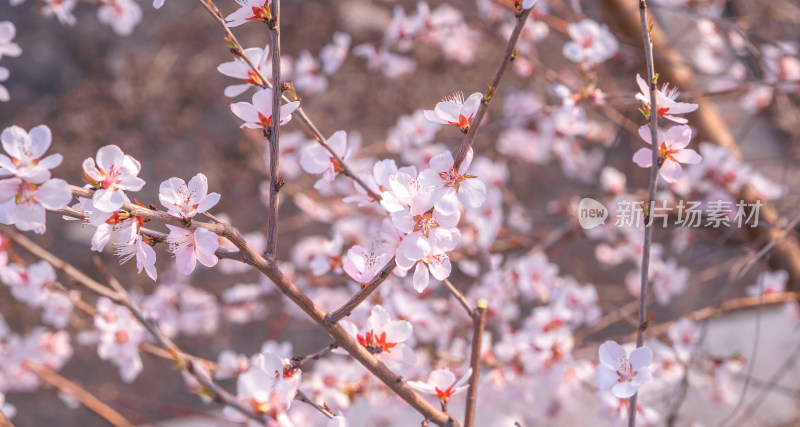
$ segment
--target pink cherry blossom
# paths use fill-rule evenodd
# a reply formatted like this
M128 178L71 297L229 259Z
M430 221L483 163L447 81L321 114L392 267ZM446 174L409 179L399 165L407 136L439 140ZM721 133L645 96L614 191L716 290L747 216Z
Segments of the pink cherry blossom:
M658 168L661 176L667 183L676 183L682 175L681 163L692 164L700 163L703 159L695 150L686 148L690 142L692 135L691 128L687 125L672 126L665 132L659 128L658 135L659 140L658 155L659 164ZM643 148L634 153L633 160L639 167L648 168L652 166L652 149ZM639 134L648 144L652 145L650 127L645 125L639 128Z
M225 19L228 27L237 27L247 22L256 20L266 22L271 18L270 4L270 0L236 0L240 7L238 10L228 15Z
M746 288L746 293L752 296L778 294L785 292L789 277L787 270L778 270L776 271L766 271L759 274L756 280L756 283L751 285Z
M293 369L289 362L272 353L265 353L255 357L251 366L247 371L239 375L237 382L237 390L236 399L248 408L252 408L256 413L268 415L275 418L284 413L290 407L297 392L301 379L301 371ZM247 422L247 417L230 407L226 407L224 411L225 415L234 422Z
M377 305L372 308L371 313L367 321L367 327L361 331L352 323L346 320L339 322L345 330L358 340L359 344L364 347L372 354L377 356L379 360L391 368L412 366L416 361L416 354L403 342L411 338L413 327L408 321L393 321L389 313L381 305Z
M198 214L205 212L217 204L221 196L217 193L208 193L208 184L206 176L202 173L198 173L189 181L188 185L180 178L174 177L162 182L159 189L159 199L172 215L183 218L191 218Z
M252 87L261 87L264 83L258 75L244 59L237 57L234 61L226 62L219 65L216 69L224 75L238 79L244 83L228 86L224 91L225 96L231 97L235 97L243 93ZM269 46L262 48L249 48L244 50L244 55L260 70L268 70Z
M135 257L139 274L144 269L147 275L153 280L157 280L157 272L155 266L156 254L152 246L148 243L148 239L142 235L137 233L132 241L115 245L114 254L120 257L120 265Z
M613 341L607 341L599 347L599 363L596 373L596 385L602 390L611 390L614 395L620 398L628 398L637 393L639 387L651 379L650 368L653 357L651 350L646 347L640 347L631 352L629 359L623 347Z
M59 179L50 179L40 184L28 183L18 178L0 179L0 221L15 225L20 231L33 231L39 234L43 234L46 228L45 209L54 210L66 207L72 198L72 192L66 181Z
M568 60L578 63L584 63L590 66L602 63L614 56L618 51L618 42L606 26L598 24L595 20L585 19L578 22L569 24L567 29L572 41L567 42L563 48L563 54Z
M293 81L296 89L304 93L311 94L320 93L326 91L328 87L328 80L321 71L319 62L307 51L304 49L295 61L293 66L294 76Z
M83 168L86 179L97 189L92 198L94 208L104 212L114 212L120 209L126 200L125 191L140 191L146 182L137 176L141 169L141 164L131 156L125 155L117 145L108 145L99 149L95 160L91 158L84 159Z
M146 332L144 328L125 307L115 304L105 297L100 297L97 302L97 311L94 318L94 326L99 331L98 344L98 354L101 359L110 361L118 366L121 378L126 382L132 382L138 375L143 367L139 352L139 344L145 340Z
M409 381L408 384L411 388L423 393L436 395L444 409L446 407L451 397L466 391L467 387L466 383L470 378L472 374L472 368L470 368L458 381L454 373L448 369L438 369L433 371L429 376L427 382L415 381Z
M435 188L433 197L435 201L434 208L438 211L445 214L452 214L459 210L459 201L469 207L476 208L482 205L486 197L486 185L474 176L466 174L472 161L473 152L470 148L462 164L457 169L454 165L454 159L449 151L443 152L431 158L429 164L431 169L426 169L420 172L419 179L422 185Z
M694 111L698 108L697 104L679 102L675 100L680 94L676 87L670 88L666 82L656 93L656 101L658 117L663 117L676 123L683 124L687 123L686 119L679 117L674 115L689 113ZM634 98L642 102L644 114L649 117L650 111L650 93L648 84L638 73L636 78L640 91Z
M347 135L345 131L337 131L327 139L328 143L336 155L334 156L327 150L318 144L314 143L305 149L300 160L300 164L306 172L314 174L323 174L323 179L330 182L334 180L337 174L343 172L342 161L347 160L351 154L347 147Z
M49 128L43 124L33 128L28 132L18 126L14 126L4 129L0 137L4 149L8 156L0 154L0 175L13 175L32 184L40 184L50 178L50 170L56 167L62 162L62 157L59 153L43 157L51 142L51 133Z
M22 51L21 47L17 43L13 42L16 34L16 28L12 21L4 21L0 23L0 59L2 59L3 55L11 57L16 57L21 55Z
M183 228L167 225L170 231L167 240L170 246L170 251L175 255L178 271L183 274L187 275L193 272L198 261L202 264L208 267L212 267L216 265L218 261L215 252L219 246L218 236L214 233L204 228L198 228L194 230L188 230Z
M55 16L61 24L73 26L78 22L73 14L73 11L78 4L78 0L44 0L44 4L42 7L42 14L47 17Z
M272 117L273 93L272 89L266 88L258 91L252 96L252 103L244 102L238 102L231 105L231 111L237 116L245 122L240 126L252 129L269 129L272 123ZM300 101L294 101L284 104L280 108L280 126L288 123L291 119L291 114L299 107Z
M111 26L115 33L120 36L129 36L142 19L142 11L140 6L134 0L112 0L102 4L98 9L97 15L100 22Z
M394 79L409 75L416 70L416 62L409 58L393 53L384 47L380 48L370 43L366 43L354 47L352 51L354 55L367 59L367 68L371 70L379 68L388 77Z
M462 132L467 133L470 127L472 118L477 111L483 98L483 94L477 92L472 94L465 100L462 92L457 92L452 95L445 98L435 106L433 110L425 110L424 114L427 119L432 122L457 126Z
M19 281L15 281L11 282L11 293L13 297L22 302L31 306L40 306L45 302L49 295L50 288L56 281L56 272L50 264L44 261L40 261L29 266L25 270L19 271Z
M322 48L319 55L320 62L322 63L322 70L324 74L329 75L333 74L339 69L346 58L351 44L351 36L344 32L337 32L333 34L333 41Z
M364 284L371 282L387 263L391 257L391 254L384 252L378 252L356 245L348 250L343 263L343 269L349 276L358 282Z

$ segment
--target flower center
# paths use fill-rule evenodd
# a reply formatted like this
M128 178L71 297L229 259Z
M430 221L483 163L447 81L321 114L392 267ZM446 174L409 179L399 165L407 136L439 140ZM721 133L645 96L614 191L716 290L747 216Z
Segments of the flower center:
M383 352L390 353L391 348L397 345L394 343L386 342L386 333L385 331L378 335L372 331L368 331L365 335L358 334L357 337L359 343L366 348L369 353L377 355Z
M427 238L429 237L430 230L439 227L439 224L432 218L432 213L429 212L422 215L416 215L413 219L415 223L413 230L413 232L421 231L423 235Z

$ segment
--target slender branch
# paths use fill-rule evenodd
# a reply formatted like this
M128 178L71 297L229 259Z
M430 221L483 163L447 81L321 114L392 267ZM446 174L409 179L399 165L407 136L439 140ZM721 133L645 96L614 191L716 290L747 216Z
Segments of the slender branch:
M521 34L528 17L532 12L533 8L528 8L517 14L517 20L500 62L488 86L488 89L483 98L479 108L474 117L468 132L461 143L458 151L455 157L454 166L458 168L466 156L474 141L478 133L479 128L499 83L509 64L515 56L517 42Z
M14 427L13 423L4 415L1 409L0 411L0 427Z
M472 372L469 382L466 404L464 427L474 427L475 423L475 414L477 403L478 380L480 374L482 346L482 337L485 325L487 310L487 301L482 299L477 302L477 306L473 311L473 337L470 361Z
M469 303L463 293L456 288L448 278L445 278L443 281L445 287L456 299L460 304L467 312L470 317L472 317L474 313Z
M656 76L654 66L651 36L648 24L646 0L639 0L640 16L648 74L650 102L649 115L649 122L652 145L652 160L648 202L646 207L643 249L641 268L641 283L639 301L640 301L636 344L636 348L643 347L644 331L647 326L646 322L647 312L646 300L648 288L650 253L653 229L650 210L655 197L657 185L659 168L658 143L658 111L656 98ZM635 427L635 422L638 393L629 398L628 423L629 427Z
M292 366L293 369L300 369L304 366L309 362L318 360L323 357L330 353L335 349L339 347L337 343L333 342L328 346L321 350L315 353L308 355L296 355L291 358Z
M99 399L95 396L73 382L63 377L47 366L32 362L29 360L23 363L26 369L30 370L45 382L57 388L68 395L73 396L84 406L105 420L110 424L116 427L133 427L135 426L118 412Z
M272 74L274 83L271 127L268 132L269 136L270 170L270 182L268 226L266 258L273 263L276 258L278 227L278 194L283 184L283 179L279 175L279 134L281 118L280 110L282 89L280 61L280 0L271 0L272 19L269 23L271 40L272 58Z
M355 308L357 307L371 295L389 276L396 266L395 258L393 257L374 279L368 285L364 287L354 296L334 312L326 317L326 322L331 325L338 323L342 319L350 315Z
M54 210L48 210L48 212L59 215L88 221L88 219L84 213L72 208L68 207ZM156 243L166 242L168 234L144 228L140 228L139 233L146 236ZM215 253L216 256L221 259L230 259L242 262L245 262L240 251L229 251L225 249L218 249ZM219 224L223 224L219 221L214 221Z
M366 184L339 155L335 152L326 139L305 112L301 105L293 114L306 128L313 138L335 158L340 162L342 169L341 174L346 176L358 184L373 200L377 202L381 200L380 196L368 187ZM273 88L273 84L268 81L262 73L258 66L247 56L242 45L233 34L227 25L224 18L211 0L196 0L216 21L226 33L226 38L233 46L232 50L235 55L242 58L256 75L261 79L261 87L267 88ZM288 96L282 95L281 99L287 102L292 101Z
M331 419L336 415L333 412L325 406L320 405L315 402L304 393L300 390L298 390L294 399L301 402L305 403L311 406L319 412Z

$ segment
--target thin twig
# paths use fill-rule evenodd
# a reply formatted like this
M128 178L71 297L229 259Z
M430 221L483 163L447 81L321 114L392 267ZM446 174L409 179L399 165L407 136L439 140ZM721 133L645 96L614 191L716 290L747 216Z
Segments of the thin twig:
M303 392L300 390L298 390L294 399L301 402L305 403L311 406L319 412L327 417L332 419L335 415L327 406L320 405L315 402L311 399Z
M474 316L473 315L473 311L469 303L463 293L456 288L448 278L445 278L443 281L445 287L456 299L460 304L467 312L470 317Z
M517 14L517 20L500 62L488 86L488 89L483 98L479 108L472 121L471 126L467 134L464 138L455 157L454 166L458 168L468 153L478 133L479 128L499 83L509 64L515 56L517 42L525 25L526 20L534 8L528 8Z
M331 352L335 349L338 348L338 344L334 342L329 345L323 349L315 353L308 355L296 355L291 358L292 366L293 369L300 369L304 366L309 362L318 360Z
M332 325L337 323L342 319L350 315L355 308L357 307L371 295L389 276L396 266L395 258L393 257L374 279L368 285L364 287L354 296L338 309L326 317L326 322Z
M280 115L282 87L281 79L280 56L280 0L271 0L272 18L269 24L271 41L272 61L272 74L274 83L271 127L268 132L269 136L270 170L270 182L268 228L266 255L267 260L274 262L276 258L278 227L278 195L283 184L283 180L279 173L279 132L281 119Z
M339 161L342 168L341 173L356 182L373 200L377 202L381 200L380 196L368 187L364 181L355 173L345 160L335 152L326 139L306 114L301 105L293 114L306 128L313 138L335 158ZM261 87L274 89L272 84L266 79L259 68L246 54L242 45L227 26L224 18L211 0L197 0L198 3L210 14L226 33L226 39L234 46L233 50L235 55L242 58L256 75L261 79ZM283 94L282 99L287 102L293 100ZM281 85L278 81L277 85Z
M487 301L482 299L477 302L477 306L473 311L473 336L470 360L470 364L472 369L472 375L469 381L466 404L464 427L473 427L475 424L475 415L477 403L478 380L480 375L482 344L482 337L485 325L487 310Z
M650 252L653 231L650 208L654 200L657 186L659 167L658 144L658 119L656 95L656 76L654 66L651 37L648 24L646 0L639 0L640 17L647 65L650 98L649 117L649 122L652 145L652 160L648 202L646 207L645 224L641 272L640 300L636 346L638 348L643 346L647 313L646 300L648 288ZM629 427L635 427L636 407L638 393L629 399L628 422Z
M116 427L133 427L135 426L118 412L99 399L95 396L73 382L63 377L47 366L35 363L28 360L23 363L26 369L30 370L45 382L55 387L65 393L76 398L81 404L102 418L110 424Z

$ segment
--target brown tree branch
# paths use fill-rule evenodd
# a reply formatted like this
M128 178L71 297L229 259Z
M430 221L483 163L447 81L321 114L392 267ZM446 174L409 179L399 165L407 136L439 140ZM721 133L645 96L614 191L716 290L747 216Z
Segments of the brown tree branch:
M473 337L471 350L470 363L472 370L472 375L470 378L467 394L464 427L474 427L475 423L475 415L477 403L478 380L480 374L482 346L482 337L485 325L487 310L487 301L481 299L477 302L477 306L473 311Z
M478 133L479 128L499 83L509 64L515 56L517 42L522 32L528 17L532 12L533 8L529 8L517 13L516 18L516 23L513 30L500 62L493 76L488 85L488 89L483 98L479 108L472 121L471 126L467 134L464 138L455 157L454 165L457 169L463 161L472 145Z
M342 319L350 315L355 308L357 307L371 295L389 276L396 266L395 258L393 256L387 264L373 280L371 283L364 287L354 296L339 308L326 317L327 324L333 325L337 323Z
M306 114L302 106L300 106L293 115L304 125L311 136L336 159L340 162L342 169L341 173L354 181L376 202L380 201L380 195L371 190L361 178L353 172L352 168L332 149L327 140ZM197 0L198 3L210 14L226 33L226 38L233 46L232 50L235 56L242 58L256 75L261 79L261 86L265 88L273 88L273 85L267 80L258 67L245 53L242 45L227 26L224 18L211 0ZM292 101L288 96L282 94L282 99L287 102ZM280 85L279 81L276 85Z
M281 78L280 55L280 0L271 0L272 18L269 23L270 31L272 56L273 96L271 129L269 129L270 177L269 208L266 257L271 263L276 260L278 225L278 196L284 180L279 175L279 136L281 117L280 113L282 88Z
M37 375L43 381L65 393L76 398L81 404L102 418L110 424L116 427L133 427L135 426L118 412L99 399L95 396L73 382L63 377L47 366L28 361L23 362L24 367ZM4 425L0 422L0 426Z

